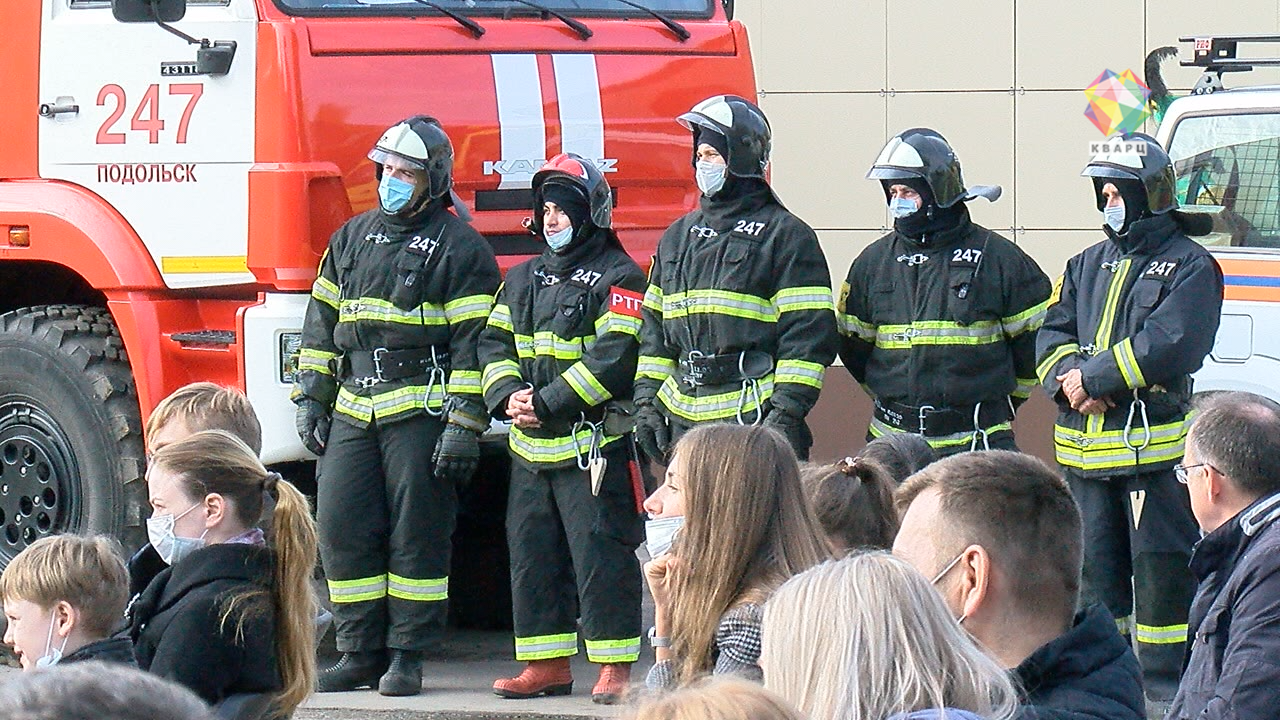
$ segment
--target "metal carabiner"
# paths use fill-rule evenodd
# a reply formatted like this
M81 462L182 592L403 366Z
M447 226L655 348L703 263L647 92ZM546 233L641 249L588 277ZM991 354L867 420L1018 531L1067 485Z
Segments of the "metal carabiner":
M763 403L759 387L759 381L754 379L743 379L736 410L736 420L739 425L748 425L757 426L763 421ZM745 414L744 410L749 396L755 403L753 422L748 423L744 421Z
M444 369L436 364L428 374L428 379L424 394L424 409L429 416L438 418L444 416L447 411L446 404L443 400L439 409L433 409L430 403L434 388L439 387L443 395L445 394L446 380L446 375Z
M1138 390L1134 389L1134 400L1130 407L1124 430L1123 442L1126 448L1136 453L1148 447L1151 443L1152 435L1149 423L1145 401L1138 397ZM1144 435L1141 445L1134 445L1130 439L1130 435L1133 430L1133 422L1136 414L1140 414Z
M926 435L926 420L928 413L935 411L935 407L931 405L923 405L918 410L918 434L922 436Z
M978 402L975 406L973 418L973 429L974 431L970 446L970 451L976 450L979 437L982 442L983 450L990 450L988 431L980 426L979 416L982 402Z
M580 413L580 418L572 425L571 434L578 469L585 471L589 470L593 461L601 458L601 450L602 436L601 425L587 420L584 413ZM582 446L582 442L579 436L585 430L589 430L591 434L585 453Z

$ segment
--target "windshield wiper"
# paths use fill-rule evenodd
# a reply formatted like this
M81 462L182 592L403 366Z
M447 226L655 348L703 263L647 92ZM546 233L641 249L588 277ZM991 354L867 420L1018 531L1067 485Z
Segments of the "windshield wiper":
M690 32L682 25L674 20L653 9L640 4L631 0L612 0L614 1L642 11L648 14L659 21L664 25L677 37L680 42L686 42L691 36Z
M486 31L483 27L473 20L454 11L429 0L413 0L413 2L429 7L449 17L467 29L477 39L484 35ZM627 0L616 0L619 2L624 2Z
M555 10L530 0L511 0L512 1L530 7L534 8L545 14L556 18L575 31L581 39L585 41L593 36L592 30L582 23Z

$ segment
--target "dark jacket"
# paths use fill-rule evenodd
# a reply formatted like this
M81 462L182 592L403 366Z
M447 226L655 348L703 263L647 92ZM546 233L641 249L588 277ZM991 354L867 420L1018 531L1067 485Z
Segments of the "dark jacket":
M485 399L491 414L505 420L507 397L527 384L535 389L534 408L544 426L536 429L511 428L509 442L513 456L527 465L558 468L578 461L576 448L585 448L591 441L589 429L580 429L575 443L573 425L581 416L598 423L603 417L606 403L630 400L637 362L640 313L646 282L643 271L605 231L593 230L580 243L561 254L548 251L509 270L480 340L479 353L482 366ZM621 435L615 432L602 437L602 444L613 444Z
M58 664L63 665L79 662L90 661L100 661L123 664L135 667L137 666L132 642L127 637L115 636L87 644L62 658Z
M294 399L309 398L335 408L336 417L359 427L366 427L375 419L386 422L440 410L446 394L469 401L468 412L450 412L450 420L480 431L488 428L481 407L481 382L475 344L491 309L500 276L489 244L470 226L435 201L409 221L388 217L377 207L351 219L332 236L313 287L305 318ZM446 376L433 378L426 373L361 387L345 353L369 353L380 348L391 350L435 349L448 355Z
M1202 539L1196 546L1190 566L1200 583L1190 611L1188 654L1179 689L1167 716L1168 720L1259 720L1280 717L1280 578L1280 492L1258 501Z
M852 263L836 306L842 338L840 356L849 372L887 412L878 411L870 429L873 436L895 431L920 432L919 413L908 409L928 407L936 420L931 427L926 419L924 431L932 446L941 450L971 442L974 406L982 402L981 427L991 433L1009 430L1012 408L1026 399L1035 383L1035 339L1051 289L1050 281L1034 260L1015 244L970 220L967 209L961 207L951 227L913 239L896 230L868 246ZM937 414L945 408L956 416L949 419Z
M1109 239L1090 247L1069 261L1037 338L1039 380L1060 408L1055 430L1055 449L1058 463L1085 477L1104 477L1137 468L1145 472L1168 470L1182 458L1192 394L1191 374L1200 368L1216 337L1223 295L1223 277L1215 260L1205 249L1186 236L1171 213L1137 221L1123 237L1109 231ZM1091 398L1110 398L1116 405L1103 415L1086 416L1071 409L1056 378L1077 367L1081 370L1084 388ZM1125 425L1133 427L1126 442Z
M685 426L744 417L749 423L771 408L803 420L818 399L826 368L835 357L837 337L828 267L814 230L780 204L762 181L733 178L738 190L725 199L702 197L700 208L679 219L664 232L654 258L644 305L639 366L635 390L636 405L654 404L665 416ZM774 366L759 379L759 394L745 391L740 377L721 382L691 383L680 365L693 352L726 357L755 350Z
M250 544L216 544L196 551L156 577L131 607L130 630L139 667L187 686L208 703L215 704L231 694L275 692L283 689L276 658L275 616L269 595L260 596L223 622L227 601L246 591L270 591L273 574L273 553L268 549ZM243 617L242 633L236 633Z
M1145 720L1146 714L1140 666L1128 642L1121 636L1111 615L1101 604L1077 613L1073 626L1066 633L1037 649L1011 673L1023 694L1021 719L1029 720Z

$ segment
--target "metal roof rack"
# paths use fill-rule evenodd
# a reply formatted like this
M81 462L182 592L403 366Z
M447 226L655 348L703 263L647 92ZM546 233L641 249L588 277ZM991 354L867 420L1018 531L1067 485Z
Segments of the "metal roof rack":
M1180 65L1191 67L1204 67L1204 72L1193 89L1192 94L1207 94L1225 89L1221 77L1224 72L1248 72L1259 66L1280 66L1280 57L1237 57L1238 46L1242 43L1251 44L1280 43L1280 35L1220 35L1216 36L1200 36L1180 37L1178 41L1193 43L1193 56L1191 60L1181 60Z

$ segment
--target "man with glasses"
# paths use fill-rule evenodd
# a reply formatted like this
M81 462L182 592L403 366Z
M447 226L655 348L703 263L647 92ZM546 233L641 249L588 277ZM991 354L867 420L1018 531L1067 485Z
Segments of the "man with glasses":
M1107 609L1098 605L1077 612L1081 579L1082 538L1080 513L1065 482L1045 463L1033 457L1006 451L968 452L938 461L910 477L897 493L896 502L903 519L893 550L932 580L957 620L1024 690L1025 717L1069 719L1146 720L1140 674L1136 657L1117 629Z
M1188 436L1184 462L1174 469L1179 481L1187 485L1192 510L1204 536L1195 548L1190 567L1200 584L1189 614L1189 636L1194 638L1168 720L1275 717L1276 688L1280 686L1280 521L1280 403L1249 393L1226 393L1213 397L1196 418Z

